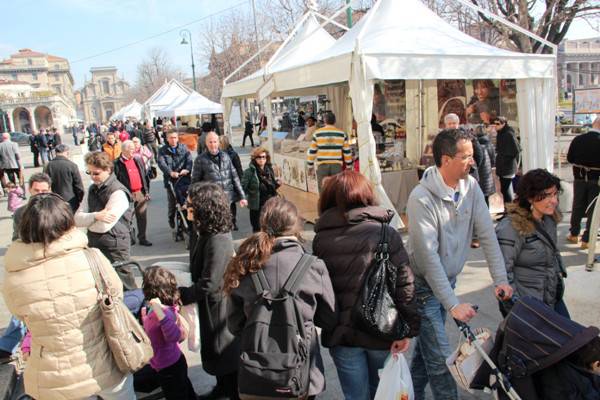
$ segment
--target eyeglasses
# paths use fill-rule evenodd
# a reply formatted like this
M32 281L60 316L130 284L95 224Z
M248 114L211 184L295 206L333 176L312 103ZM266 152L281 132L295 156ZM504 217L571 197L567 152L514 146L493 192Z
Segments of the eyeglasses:
M92 172L88 170L85 173L88 175L94 176L98 176L102 174L102 172Z
M257 159L267 159L267 156L265 155L260 155L255 157Z
M468 161L466 160L473 161L474 161L474 156L472 155L466 155L458 156L458 154L451 158L458 158L462 161Z
M500 122L494 122L493 125L498 126L502 126L502 123Z

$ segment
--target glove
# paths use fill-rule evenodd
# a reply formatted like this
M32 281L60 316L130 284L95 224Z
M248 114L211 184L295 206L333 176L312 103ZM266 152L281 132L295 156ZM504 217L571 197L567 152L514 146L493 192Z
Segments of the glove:
M182 304L185 305L191 304L197 302L197 300L195 292L193 285L192 287L178 287L178 288L180 295L180 299Z

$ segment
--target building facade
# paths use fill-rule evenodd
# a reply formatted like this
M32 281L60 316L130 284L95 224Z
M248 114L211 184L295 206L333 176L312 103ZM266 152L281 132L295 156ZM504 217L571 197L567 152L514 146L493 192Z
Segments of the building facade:
M578 89L600 87L600 37L595 38L574 40L565 40L559 45L558 60L558 68L559 86L562 93L571 93L574 89Z
M73 80L68 59L26 49L22 49L0 62L0 106L3 121L0 125L1 130L29 132L43 128L55 127L62 132L73 123L76 116L76 105L73 93Z
M129 90L129 84L117 75L117 68L113 66L107 67L95 67L90 69L91 77L91 81L86 81L83 87L76 95L80 99L80 103L78 104L86 124L93 123L99 123L109 120L110 116L121 108L126 105L127 99L126 97Z

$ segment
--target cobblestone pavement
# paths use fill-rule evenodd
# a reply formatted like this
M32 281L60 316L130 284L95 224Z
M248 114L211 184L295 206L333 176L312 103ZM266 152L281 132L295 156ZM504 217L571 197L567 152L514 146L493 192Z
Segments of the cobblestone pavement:
M584 270L585 253L576 246L566 243L564 239L567 233L569 213L559 227L559 246L569 272L569 277L566 283L566 302L574 319L585 324L600 324L600 297L596 294L600 284L600 269L590 273ZM148 247L132 246L132 256L144 266L161 261L188 261L188 254L181 242L174 242L169 229L165 212L166 196L160 176L152 182L151 190L152 198L149 208L148 227L148 239L155 245ZM495 301L492 296L491 281L481 249L471 251L468 263L458 281L457 292L463 300L479 305L480 309L478 315L472 322L473 327L483 326L495 330L501 318ZM215 383L214 379L202 370L199 354L186 351L186 356L190 367L189 374L198 394L208 391ZM317 398L321 399L343 399L333 362L326 349L323 349L327 384L327 390ZM12 219L6 208L6 197L0 201L0 255L4 255L9 244L12 230ZM234 237L238 243L251 232L247 209L238 209L238 223L240 230L234 233ZM41 170L32 168L32 160L28 147L20 147L26 166L25 173L27 178L33 173ZM10 316L1 297L0 300L0 327L6 326ZM311 249L311 242L314 235L312 225L307 224L304 232L307 248ZM486 399L492 396L480 392L473 394L462 392L461 399ZM457 328L448 322L447 329L452 343L457 343L458 335ZM82 149L77 148L72 151L72 159L82 166ZM249 148L238 148L244 166L249 162ZM4 267L4 258L0 256L0 283L3 279ZM235 146L241 143L241 135L237 134L233 137ZM560 175L564 178L570 177L568 170L563 168ZM89 178L82 173L85 181L89 184ZM565 201L569 206L562 208L568 210L571 201Z

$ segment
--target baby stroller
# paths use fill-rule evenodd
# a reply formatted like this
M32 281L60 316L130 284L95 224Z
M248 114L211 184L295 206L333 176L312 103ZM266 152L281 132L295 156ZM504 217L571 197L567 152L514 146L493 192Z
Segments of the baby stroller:
M489 354L490 362L482 363L469 388L483 390L490 389L497 399L511 399L520 398L530 400L542 400L536 388L536 373L557 364L598 336L599 330L595 327L585 327L559 314L539 300L529 297L525 297L515 301L510 312L500 325L496 334L495 343Z
M173 238L175 242L184 241L187 249L189 248L189 225L187 219L187 214L185 209L185 205L187 197L187 193L191 180L189 175L179 177L176 181L169 180L168 185L168 190L170 190L176 201L176 207L175 228L173 232Z

